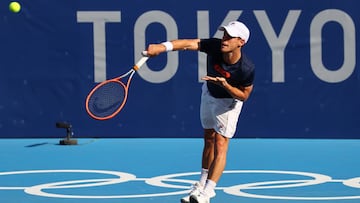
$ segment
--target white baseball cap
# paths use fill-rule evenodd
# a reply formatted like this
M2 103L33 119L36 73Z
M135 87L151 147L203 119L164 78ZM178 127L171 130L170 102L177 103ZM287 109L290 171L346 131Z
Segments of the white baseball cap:
M230 21L228 25L224 25L220 27L219 28L220 31L224 31L226 30L228 34L232 37L239 37L245 41L245 44L248 40L250 35L250 32L246 25L244 23L236 21Z

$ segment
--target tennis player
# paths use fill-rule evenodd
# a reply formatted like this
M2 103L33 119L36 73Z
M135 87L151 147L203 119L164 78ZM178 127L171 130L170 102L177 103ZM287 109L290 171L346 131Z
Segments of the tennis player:
M248 98L253 89L254 73L254 65L243 53L242 48L248 41L250 34L249 30L246 25L241 22L233 21L227 25L219 27L219 30L224 31L222 39L179 39L157 44L150 44L147 49L147 54L151 57L159 55L161 53L168 51L189 50L205 52L207 55L207 75L202 78L205 82L202 87L202 92L200 110L200 115L202 126L204 129L204 146L202 156L202 167L200 180L192 186L190 194L181 199L181 203L209 203L211 198L215 196L215 188L225 168L229 141L234 135L236 130L238 120L243 104Z

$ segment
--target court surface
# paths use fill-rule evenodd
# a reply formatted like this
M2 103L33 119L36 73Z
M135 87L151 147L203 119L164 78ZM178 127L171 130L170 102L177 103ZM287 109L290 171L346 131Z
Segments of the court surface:
M78 139L79 144L75 146L61 146L58 139L0 139L0 203L150 203L179 203L182 196L187 193L188 186L199 178L200 158L202 148L202 139ZM347 203L360 203L360 140L316 140L294 139L233 139L230 144L226 169L216 189L217 196L210 201L214 203Z

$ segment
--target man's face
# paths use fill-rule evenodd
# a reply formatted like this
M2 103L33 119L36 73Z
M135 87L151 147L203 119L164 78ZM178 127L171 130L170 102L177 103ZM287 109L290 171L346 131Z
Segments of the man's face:
M225 29L224 34L222 39L222 43L221 50L224 54L225 53L231 52L237 49L243 45L245 43L244 40L238 37L232 37L228 34L226 30Z

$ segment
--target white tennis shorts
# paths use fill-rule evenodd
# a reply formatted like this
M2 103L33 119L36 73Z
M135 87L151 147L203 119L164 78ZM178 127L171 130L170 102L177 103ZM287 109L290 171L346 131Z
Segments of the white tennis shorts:
M206 83L204 83L202 87L201 103L200 108L200 116L202 127L205 129L214 129L218 133L228 138L232 138L234 136L241 111L243 104L243 102L239 100L231 98L215 98L211 96L208 90Z

